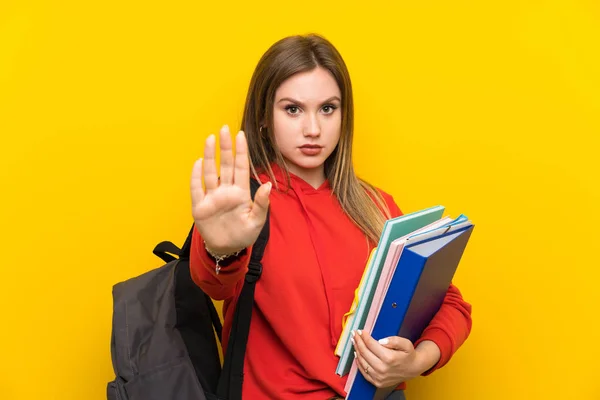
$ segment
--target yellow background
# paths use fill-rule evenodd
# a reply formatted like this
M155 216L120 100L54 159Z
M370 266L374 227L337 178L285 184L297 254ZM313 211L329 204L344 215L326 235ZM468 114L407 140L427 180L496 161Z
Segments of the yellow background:
M484 1L368 2L362 4L316 1L259 3L247 1L201 3L197 1L79 1L7 0L0 2L0 86L1 268L0 399L105 400L105 385L113 376L110 360L111 285L162 264L150 251L161 240L183 241L190 223L188 183L193 160L202 154L204 138L225 123L238 127L246 90L254 66L268 46L285 35L316 31L331 39L345 57L354 83L356 106L356 164L359 174L393 194L405 213L436 204L446 205L449 215L467 214L477 225L455 281L473 307L473 334L444 370L410 383L409 399L600 399L600 360L598 236L600 99L600 3L596 1Z

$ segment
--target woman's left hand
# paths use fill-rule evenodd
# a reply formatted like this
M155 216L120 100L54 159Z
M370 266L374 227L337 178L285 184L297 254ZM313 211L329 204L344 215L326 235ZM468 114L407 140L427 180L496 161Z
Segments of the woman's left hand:
M396 336L390 337L377 341L364 331L357 331L353 336L353 340L358 367L365 379L380 388L394 387L405 381L415 378L434 366L440 358L439 348L432 341L422 341L416 350L410 340Z

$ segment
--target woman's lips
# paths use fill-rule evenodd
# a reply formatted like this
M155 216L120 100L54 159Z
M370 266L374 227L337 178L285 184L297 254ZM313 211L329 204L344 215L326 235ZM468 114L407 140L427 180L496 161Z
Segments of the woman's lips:
M299 148L301 152L305 155L309 156L313 156L317 155L321 153L323 148L321 146L315 145L304 145Z

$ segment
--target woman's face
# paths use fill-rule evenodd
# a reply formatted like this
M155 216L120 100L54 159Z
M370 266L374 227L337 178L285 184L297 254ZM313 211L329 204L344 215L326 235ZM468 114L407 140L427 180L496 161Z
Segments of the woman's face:
M274 135L276 143L285 160L290 172L306 180L324 179L324 162L332 154L338 143L341 131L341 95L340 90L333 76L325 69L318 67L313 70L294 75L282 83L277 90L275 96L273 119L274 123Z

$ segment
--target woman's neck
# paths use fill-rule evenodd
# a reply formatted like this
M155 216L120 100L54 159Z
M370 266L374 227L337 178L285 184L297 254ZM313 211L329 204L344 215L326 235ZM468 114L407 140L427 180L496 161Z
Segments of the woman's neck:
M317 189L322 186L326 179L324 169L324 165L315 168L305 169L289 163L286 165L289 171L289 172L295 175L306 182L315 189Z

